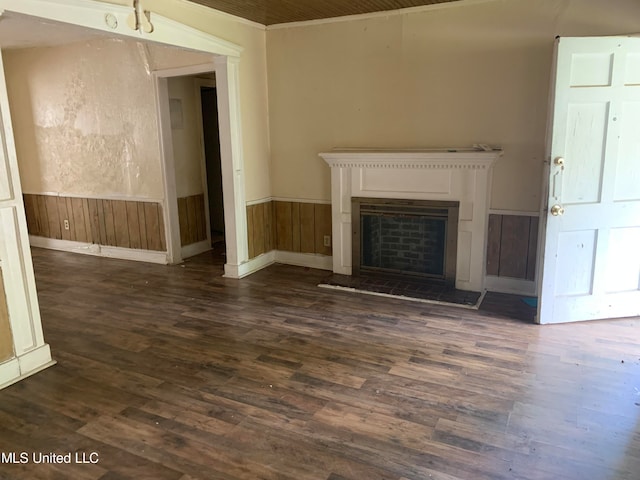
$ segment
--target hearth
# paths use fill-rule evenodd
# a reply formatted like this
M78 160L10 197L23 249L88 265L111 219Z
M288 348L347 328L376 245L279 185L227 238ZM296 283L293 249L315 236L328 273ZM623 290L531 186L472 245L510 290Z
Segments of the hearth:
M353 237L352 241L353 275L368 274L387 274L430 279L450 285L455 285L459 202L455 201L436 201L352 197L352 215Z

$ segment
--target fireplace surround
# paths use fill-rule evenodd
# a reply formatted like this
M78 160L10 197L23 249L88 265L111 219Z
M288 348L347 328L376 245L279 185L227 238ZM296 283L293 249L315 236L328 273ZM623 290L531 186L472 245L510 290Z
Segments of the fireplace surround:
M492 163L503 154L501 149L486 150L465 148L432 150L337 149L320 155L331 167L333 254L333 273L352 275L353 242L352 199L358 197L385 199L451 201L459 202L458 230L455 269L455 288L462 290L482 291L484 286L484 269Z

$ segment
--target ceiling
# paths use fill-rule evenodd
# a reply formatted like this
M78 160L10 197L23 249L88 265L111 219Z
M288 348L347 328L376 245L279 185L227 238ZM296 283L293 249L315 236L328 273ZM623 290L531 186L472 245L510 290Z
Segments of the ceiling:
M461 0L188 0L194 3L212 8L265 25L269 25L321 19L376 12L381 12L406 8L454 2Z

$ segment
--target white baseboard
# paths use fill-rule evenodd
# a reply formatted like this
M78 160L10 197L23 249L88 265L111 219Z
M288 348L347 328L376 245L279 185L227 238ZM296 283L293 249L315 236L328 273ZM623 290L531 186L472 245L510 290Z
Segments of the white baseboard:
M191 257L211 250L211 243L208 239L200 242L188 245L181 247L181 255L182 259L190 258Z
M271 251L260 255L240 265L235 265L225 264L225 277L241 279L275 263L275 251Z
M534 281L520 279L505 277L491 276L487 275L485 278L485 282L484 286L487 291L520 295L532 296L536 296L537 292L536 285Z
M160 264L168 264L167 253L163 252L128 248L108 246L66 240L54 239L30 235L29 238L31 246L75 253L128 260Z
M43 345L20 356L9 360L0 365L0 389L2 389L51 366L57 363L51 357L50 349L48 344Z
M290 265L300 266L331 271L333 270L333 257L319 254L302 253L283 251L279 251L275 250L275 262Z
M332 257L324 255L272 250L272 251L262 254L240 265L235 265L225 264L225 277L232 278L243 278L271 265L275 263L278 263L332 271L333 268Z

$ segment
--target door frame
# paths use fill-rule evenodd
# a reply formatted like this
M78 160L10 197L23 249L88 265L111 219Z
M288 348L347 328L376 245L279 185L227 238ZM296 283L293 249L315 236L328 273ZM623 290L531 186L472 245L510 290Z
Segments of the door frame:
M156 98L166 88L166 77L215 71L216 75L219 116L224 200L225 206L225 228L226 251L225 277L241 278L242 265L248 261L247 223L245 201L244 161L242 143L242 127L240 111L240 95L239 64L242 47L150 11L150 19L154 29L150 32L130 29L128 19L134 12L133 7L101 2L94 0L0 0L0 16L4 11L18 13L101 31L114 36L124 36L140 41L150 41L211 54L211 63L151 73L156 76ZM157 104L161 159L165 196L163 206L168 263L176 263L181 260L175 184L175 173L170 138L164 127L164 119L168 117L168 94L166 104L158 100ZM4 131L8 136L13 134L9 131Z
M196 115L200 145L200 163L202 179L202 186L204 194L204 207L207 233L207 241L211 247L211 213L209 207L208 173L206 163L206 155L204 139L205 134L204 129L202 107L202 100L201 87L207 87L216 88L217 93L216 83L215 79L195 78L194 82L196 106ZM218 128L218 135L220 134Z

